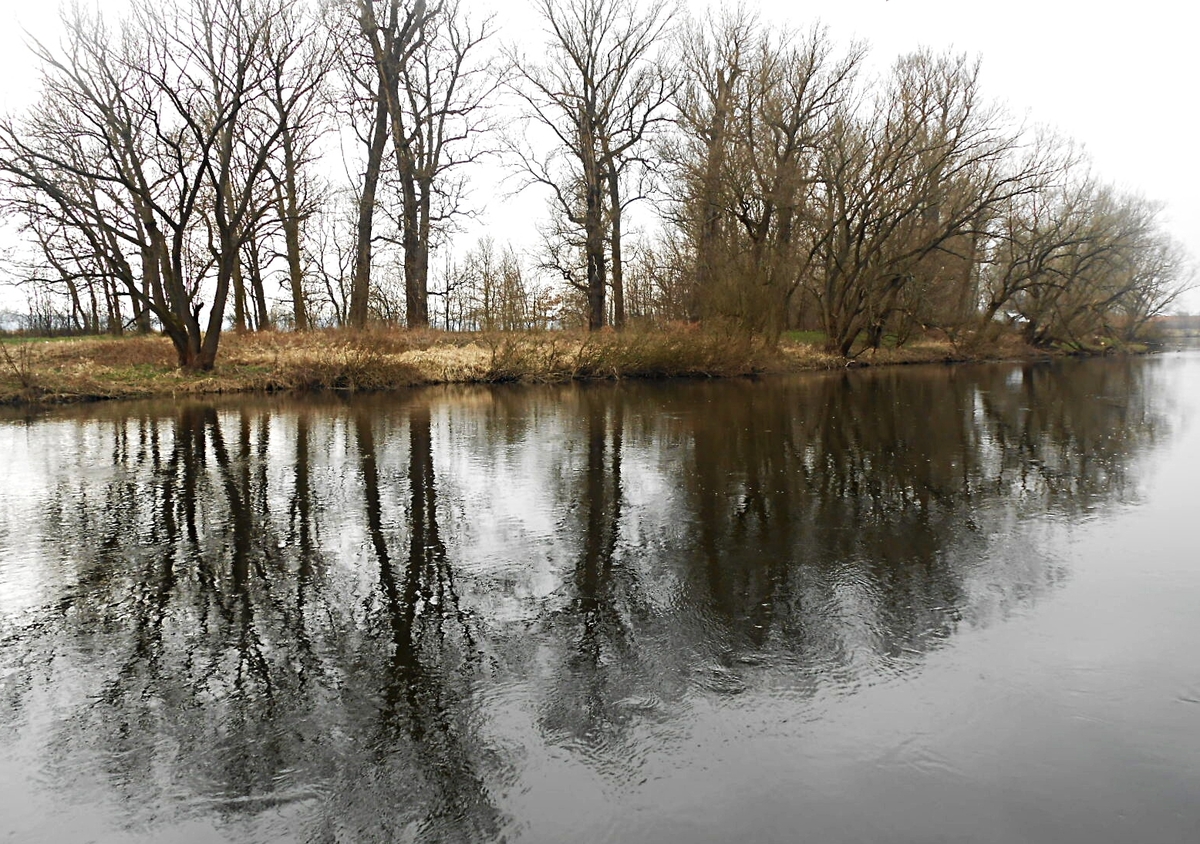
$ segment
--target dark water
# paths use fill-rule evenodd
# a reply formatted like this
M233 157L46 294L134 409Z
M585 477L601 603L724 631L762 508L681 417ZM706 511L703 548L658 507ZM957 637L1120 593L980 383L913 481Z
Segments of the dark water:
M112 405L0 422L0 842L272 842L511 841L534 842L1192 842L1200 840L1200 503L1200 355L1035 366L926 367L739 382L437 390L368 399Z

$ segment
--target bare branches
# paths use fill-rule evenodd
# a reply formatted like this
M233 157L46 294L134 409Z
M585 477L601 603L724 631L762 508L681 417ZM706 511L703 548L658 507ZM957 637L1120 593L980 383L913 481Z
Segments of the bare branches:
M465 211L466 180L456 171L479 160L490 151L480 143L490 128L490 106L495 92L505 78L503 69L487 49L494 32L494 18L470 19L454 0L430 5L420 0L409 5L396 0L353 0L347 4L354 12L358 39L366 46L365 59L371 69L369 86L364 86L366 73L351 71L374 105L359 216L358 251L350 319L359 326L366 320L376 194L380 178L385 176L383 160L389 138L395 166L388 175L395 180L400 199L399 228L403 247L407 320L410 327L428 325L429 251Z
M695 281L688 308L691 316L713 315L732 318L750 329L777 334L783 328L791 298L815 259L813 240L820 241L816 208L822 183L818 167L824 150L851 140L846 131L855 110L855 77L864 52L857 45L837 57L826 32L817 26L806 33L762 31L755 20L741 11L686 28L681 47L685 75L679 98L680 144L672 151L677 175L686 187L679 217L696 249Z
M228 309L236 330L330 319L362 326L370 315L403 316L411 327L430 323L430 255L444 250L446 288L435 293L449 323L493 325L492 304L466 307L466 292L501 289L483 242L467 261L450 247L473 214L471 168L502 151L523 184L547 195L552 220L537 227L546 246L535 266L568 292L566 302L594 329L637 316L724 320L775 339L788 327L821 328L831 348L847 356L933 328L954 335L1004 317L1020 322L1031 342L1081 345L1138 331L1193 281L1186 259L1164 233L1157 206L1098 184L1070 145L1014 126L980 91L979 61L952 53L912 52L879 79L859 80L866 50L858 44L839 45L821 25L798 31L765 23L741 8L679 23L667 0L535 0L544 38L533 57L494 48L495 17L472 17L457 0L188 0L173 5L132 0L128 17L108 19L77 5L65 9L61 45L30 44L43 73L41 99L20 118L0 118L0 204L18 218L35 261L21 271L60 298L73 323L88 330L158 327L171 337L184 367L211 368ZM631 205L653 195L661 218L631 234ZM540 286L510 273L506 288L537 299ZM347 154L344 182L331 171L329 146ZM372 270L394 270L402 285Z
M525 107L526 118L554 139L554 151L540 156L518 141L510 143L514 156L530 182L550 189L561 217L580 230L585 261L589 327L595 330L606 322L606 288L611 270L614 299L614 321L619 328L624 321L621 244L623 209L621 179L626 170L645 160L640 153L654 131L666 124L676 81L659 50L672 17L668 5L656 0L639 9L629 0L541 0L538 6L547 34L547 55L544 63L513 56L519 82L513 89Z
M290 6L281 0L194 0L173 8L136 0L128 17L112 28L102 19L73 6L65 12L63 49L33 46L46 74L43 99L21 125L10 123L0 131L3 147L2 167L19 191L51 199L60 220L123 285L122 294L135 302L137 313L149 312L173 340L182 366L207 370L214 362L231 286L240 285L242 249L255 242L260 223L276 206L269 183L282 137L293 141L300 102L311 98L319 68L307 66L302 77L293 72L298 48ZM211 303L202 303L198 294L211 283ZM292 144L292 165L298 167L297 148Z

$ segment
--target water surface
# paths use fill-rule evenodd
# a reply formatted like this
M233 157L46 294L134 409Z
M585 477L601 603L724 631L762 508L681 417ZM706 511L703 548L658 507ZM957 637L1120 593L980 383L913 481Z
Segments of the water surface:
M387 842L391 841L652 842L1192 842L1200 839L1200 567L1195 542L1200 461L1200 355L1036 365L928 366L741 381L438 389L369 398L115 404L0 419L0 840L27 842Z

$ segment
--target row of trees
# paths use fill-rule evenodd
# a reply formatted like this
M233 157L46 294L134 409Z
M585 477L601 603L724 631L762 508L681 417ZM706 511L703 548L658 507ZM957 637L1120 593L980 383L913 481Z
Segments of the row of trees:
M741 13L692 25L684 38L674 176L682 187L677 219L685 265L691 265L693 314L724 314L771 335L800 318L826 333L830 346L847 355L860 336L877 346L885 332L907 333L934 326L953 332L1003 314L1020 318L1034 342L1069 341L1107 330L1135 331L1176 297L1186 282L1181 251L1160 230L1157 205L1098 184L1081 155L1053 135L1033 135L1013 127L979 90L979 63L960 56L920 51L898 58L887 78L864 87L859 80L864 54L859 46L838 52L820 27L803 34L769 32Z
M112 21L74 5L64 10L61 43L30 42L44 76L40 99L27 112L0 120L0 165L5 206L22 220L33 257L21 274L56 294L86 330L160 329L173 340L182 367L211 368L226 323L239 330L401 318L411 327L526 329L579 320L592 329L639 320L722 320L774 338L790 326L820 329L839 352L935 327L953 333L1003 317L1020 320L1032 341L1083 343L1099 334L1132 334L1174 300L1188 280L1181 251L1162 231L1158 206L1101 184L1069 143L1016 128L980 91L978 62L923 50L899 58L883 79L867 78L862 45L838 46L820 26L803 32L766 27L743 10L686 21L660 0L533 0L545 29L534 59L498 43L493 19L469 15L456 1L344 0L307 4L275 0L129 0L128 13ZM472 212L467 190L473 171L487 156L510 167L523 186L543 189L552 205L539 254L523 258L485 238L466 254L451 248L458 221ZM631 208L640 201L642 231L631 233Z

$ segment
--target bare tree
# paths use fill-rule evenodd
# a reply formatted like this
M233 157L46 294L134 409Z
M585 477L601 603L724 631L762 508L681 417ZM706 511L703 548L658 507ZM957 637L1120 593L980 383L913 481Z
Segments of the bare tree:
M1009 199L997 208L988 263L984 273L982 321L986 324L992 321L1002 309L1051 278L1051 267L1059 255L1081 243L1086 237L1086 208L1096 188L1094 180L1088 175L1073 180L1070 173L1063 173L1063 183L1042 185L1039 189Z
M1148 320L1160 313L1192 283L1180 248L1158 230L1161 207L1138 196L1122 195L1089 179L1026 201L1003 218L989 275L991 297L984 315L994 314L999 307L1008 307L1020 321L1028 341L1039 345L1062 344L1076 350L1114 339L1132 340Z
M360 210L359 259L356 269L351 308L352 323L357 326L365 325L369 296L369 236L371 224L366 215L373 214L374 195L381 170L389 131L399 165L404 160L403 147L405 140L402 120L406 97L402 84L405 71L425 38L425 27L441 6L428 9L425 0L416 0L411 4L395 0L353 0L361 37L365 38L377 85L374 117L364 190Z
M494 32L493 18L471 21L456 2L445 2L427 24L426 35L402 73L403 90L408 103L390 116L400 185L403 235L406 317L409 328L428 326L429 255L460 215L468 212L464 204L467 184L463 169L491 151L481 141L491 129L489 106L507 71L485 49Z
M181 364L188 368L211 369L215 361L229 288L244 246L258 221L271 207L262 200L262 178L287 121L254 120L264 110L255 106L264 100L269 73L263 61L272 27L282 17L283 0L197 0L178 14L164 13L145 0L135 3L135 19L148 32L145 74L175 118L175 136L169 148L180 159L184 143L191 149L196 164L190 168L189 214L206 195L212 200L204 219L206 234L215 265L212 299L206 326L201 330L198 305L174 315L183 322Z
M711 11L702 19L690 19L679 34L682 79L677 98L679 135L669 152L686 192L678 220L694 245L695 278L687 297L687 311L692 320L700 317L702 300L708 299L718 274L718 244L729 216L724 187L729 174L727 165L731 152L739 83L744 74L757 36L755 21L742 6L715 19Z
M359 31L366 41L377 80L376 122L372 130L368 170L377 180L384 152L380 133L386 131L391 141L400 205L399 225L404 262L406 316L409 327L428 326L429 254L437 240L463 209L465 182L460 171L487 151L477 142L488 127L488 105L504 74L484 49L494 31L492 17L472 22L456 2L403 4L396 0L355 0ZM351 307L356 324L360 323L361 308ZM360 243L366 245L366 228L360 233ZM365 256L355 280L366 268ZM380 130L380 118L387 126Z
M1183 294L1195 288L1197 283L1196 271L1185 249L1178 242L1161 232L1156 232L1138 253L1131 285L1119 302L1117 320L1110 320L1109 324L1127 341L1137 340L1151 321L1167 312Z
M304 7L286 9L269 32L266 43L267 74L266 97L271 119L281 127L277 150L267 169L272 187L275 215L282 230L293 323L298 331L309 327L305 290L303 245L305 224L325 194L309 168L317 156L316 144L327 127L323 112L327 99L326 87L334 56L330 41L318 27L318 19Z
M356 187L353 269L344 323L364 327L368 319L372 266L376 236L375 223L383 164L388 140L388 80L377 71L372 45L361 38L364 8L374 14L374 8L357 0L330 4L329 37L339 45L337 66L341 73L349 107L345 112L365 153L362 172ZM349 37L345 35L348 29L355 34Z
M125 244L139 256L143 284L134 284L127 273L125 293L154 316L173 342L181 367L210 370L215 362L228 297L244 246L267 207L262 202L261 180L283 127L257 118L264 91L262 59L270 29L281 13L281 0L196 0L165 10L145 0L137 0L115 34L100 17L73 7L64 14L65 39L61 51L34 42L33 50L44 71L44 99L22 123L9 122L0 130L4 148L0 166L24 187L42 193L102 239ZM83 202L71 184L104 185L107 198L102 204ZM202 290L212 297L203 321Z
M484 236L464 255L461 261L447 267L444 278L447 315L453 314L454 327L461 329L491 331L499 330L508 331L525 330L533 327L533 299L519 260L511 246L499 248L491 236Z
M805 33L758 31L753 21L740 11L711 27L694 24L684 42L686 81L680 99L681 142L678 162L685 190L682 215L696 252L697 291L710 314L735 317L742 324L776 337L784 327L794 294L805 277L810 257L800 245L813 226L820 182L817 166L820 152L853 105L855 76L864 51L856 45L838 57L826 31L818 26Z
M529 182L549 188L557 210L582 245L584 278L576 281L565 271L564 276L587 296L588 326L593 330L603 327L606 320L606 293L611 257L614 262L614 295L619 304L613 322L624 324L621 258L622 215L626 204L621 198L620 173L641 155L641 148L654 128L665 122L673 84L658 55L672 12L666 3L658 0L639 10L631 0L541 0L537 6L545 23L548 42L544 63L515 58L519 83L515 88L525 105L528 119L548 131L555 145L550 155L538 156L526 144L511 145Z
M310 220L303 243L304 277L306 283L305 300L311 325L329 324L345 326L350 324L351 295L357 254L355 236L360 207L350 188L331 193L330 198Z
M978 66L964 57L917 52L898 60L888 85L881 88L873 113L865 119L846 113L821 149L818 223L812 227L808 261L810 293L818 304L829 347L846 356L863 331L874 346L896 311L901 294L915 276L921 261L969 230L985 209L1032 189L1028 175L1008 167L1017 139L1016 133L1006 132L998 114L983 104L978 88Z
M53 173L27 155L22 154L10 123L4 130L9 139L5 145L13 157L0 159L0 171L6 178L3 207L22 222L19 230L27 235L33 257L8 260L19 276L26 282L67 298L71 328L80 331L121 333L124 327L120 297L125 287L136 283L135 271L126 256L127 245L115 236L113 228L102 224L106 209L112 207L112 197L101 182L76 173ZM102 292L106 315L102 329L97 289ZM83 161L86 153L78 143L73 150L77 160ZM140 326L144 311L134 315Z

